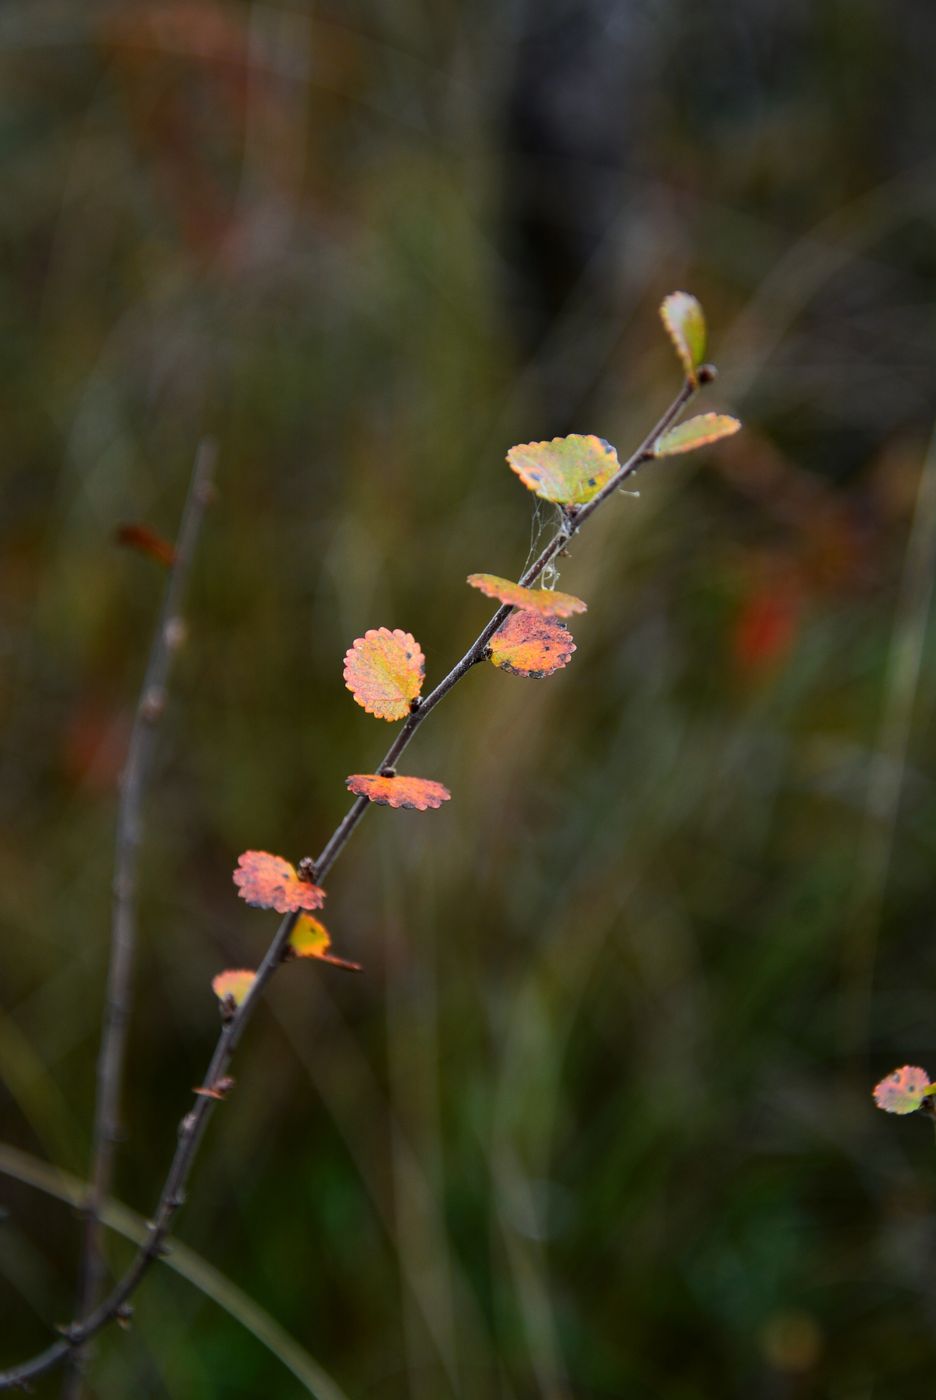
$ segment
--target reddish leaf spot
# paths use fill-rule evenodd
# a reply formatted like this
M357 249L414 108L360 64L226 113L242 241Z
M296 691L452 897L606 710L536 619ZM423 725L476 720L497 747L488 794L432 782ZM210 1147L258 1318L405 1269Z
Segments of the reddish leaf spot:
M390 776L356 774L347 778L347 785L350 791L377 804L422 811L439 808L443 802L450 799L451 794L444 785L435 781L401 775Z
M927 1073L918 1066L904 1066L895 1070L876 1085L873 1091L874 1100L878 1107L886 1112L903 1115L915 1112L929 1095L931 1087Z
M412 702L421 692L424 675L425 658L417 642L409 633L396 629L379 628L369 630L352 644L345 657L344 679L356 702L368 712L389 721L402 720L410 711Z
M272 909L281 914L303 910L313 910L321 907L325 898L325 891L310 881L301 878L292 864L281 857L260 851L247 851L238 856L238 867L233 874L234 883L239 887L239 896L252 907Z
M575 647L568 629L560 621L528 611L519 611L511 614L490 641L490 660L498 667L510 673L530 678L542 678L567 664Z
M115 535L117 542L150 556L167 568L175 564L176 552L172 544L145 525L133 523L119 525Z
M361 964L340 958L330 953L331 939L326 927L317 919L305 913L299 918L290 936L289 947L292 956L299 958L313 958L346 970L359 972L363 971Z
M603 439L593 435L572 434L567 437L515 446L507 453L507 462L527 488L543 499L559 504L580 505L590 501L618 470L620 465L615 449Z
M488 573L477 573L468 576L467 583L489 597L495 598L503 603L528 611L534 611L546 616L565 617L588 610L586 603L573 595L543 588L528 588L506 579Z
M244 969L231 969L218 974L212 981L212 988L215 994L222 1003L230 999L235 1006L240 1006L246 998L255 980L256 975L253 971Z
M61 731L62 763L65 776L70 783L83 784L96 793L107 793L116 786L125 763L129 733L129 724L125 712L112 709L104 700L91 693L78 698Z
M782 662L793 646L799 628L802 605L800 589L791 582L775 579L749 592L734 623L731 644L735 659L742 669L749 672L761 672Z

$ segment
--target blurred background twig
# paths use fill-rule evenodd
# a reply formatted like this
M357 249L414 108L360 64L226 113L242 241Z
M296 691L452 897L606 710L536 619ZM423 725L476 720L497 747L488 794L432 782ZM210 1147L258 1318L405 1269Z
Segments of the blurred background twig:
M88 1196L82 1206L85 1218L74 1316L83 1318L98 1301L105 1273L99 1218L100 1206L110 1192L114 1153L120 1130L120 1108L133 997L133 973L137 933L137 883L143 832L143 805L159 722L165 710L172 660L184 641L186 626L180 611L204 516L212 491L217 446L207 439L199 446L175 547L168 559L169 578L157 622L129 739L126 762L120 777L114 864L111 936L103 1025L97 1063L96 1086ZM77 1348L66 1364L65 1397L81 1396L84 1352Z

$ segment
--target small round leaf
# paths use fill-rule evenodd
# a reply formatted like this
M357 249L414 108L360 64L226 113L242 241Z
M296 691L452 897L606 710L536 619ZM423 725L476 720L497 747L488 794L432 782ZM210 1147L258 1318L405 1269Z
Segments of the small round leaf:
M487 596L497 599L503 603L528 611L534 611L546 616L564 617L587 611L587 604L573 595L543 588L528 588L506 579L487 573L477 573L468 576L467 583Z
M619 469L620 465L615 449L601 437L575 434L549 441L523 444L511 448L507 455L508 464L527 488L543 499L562 505L581 505L591 500Z
M301 878L292 864L283 858L263 851L247 851L238 856L238 867L233 873L233 879L238 888L239 896L253 907L273 910L282 914L303 910L313 910L321 907L325 898L325 891L310 881Z
M662 435L654 444L654 456L658 458L693 451L736 433L743 425L732 416L709 413L690 418Z
M325 926L317 919L307 914L302 914L297 922L289 938L289 948L293 956L300 958L313 958L348 970L363 971L361 964L336 957L329 952L331 945L331 938Z
M402 719L410 713L411 702L419 696L423 685L425 659L420 647L410 633L397 629L378 628L369 630L352 644L345 657L344 679L356 702L373 715L391 721Z
M567 664L575 647L570 634L564 624L552 618L528 611L519 611L511 614L490 641L490 660L498 667L510 673L530 678L542 678Z
M704 360L707 338L705 319L701 305L695 297L683 291L678 291L666 296L660 308L660 314L664 325L672 341L687 378L694 385L698 384L697 370Z
M223 972L215 976L212 982L212 990L223 1004L229 997L236 1006L240 1006L246 998L255 980L256 975L254 971L243 969L236 970L232 969Z
M929 1095L931 1087L926 1071L916 1066L903 1066L882 1079L874 1088L873 1095L875 1102L880 1109L890 1113L903 1115L915 1112Z
M347 778L347 786L350 791L377 804L422 811L439 808L443 802L450 799L451 794L444 785L435 781L400 775L389 776L356 774Z

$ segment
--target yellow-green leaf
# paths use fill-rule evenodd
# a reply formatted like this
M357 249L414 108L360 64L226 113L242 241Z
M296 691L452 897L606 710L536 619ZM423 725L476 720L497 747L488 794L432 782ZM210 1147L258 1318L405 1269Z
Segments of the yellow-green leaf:
M705 357L707 338L705 318L701 305L695 297L683 291L677 291L667 296L661 304L660 313L664 325L672 341L687 378L694 385L698 383L697 372Z
M659 437L654 446L654 457L661 457L688 452L711 444L738 431L741 427L739 420L727 415L710 413L692 417Z
M618 470L620 466L615 448L598 436L573 434L548 441L523 444L511 448L507 455L508 464L527 488L542 499L561 505L582 505L591 500Z
M343 969L358 972L364 971L361 964L337 957L329 951L331 944L330 934L323 924L311 915L302 914L297 921L289 938L289 951L292 956L300 958L313 958Z

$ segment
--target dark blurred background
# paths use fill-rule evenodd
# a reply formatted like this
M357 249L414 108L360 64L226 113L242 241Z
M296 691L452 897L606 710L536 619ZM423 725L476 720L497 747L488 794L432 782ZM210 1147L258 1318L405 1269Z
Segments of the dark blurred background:
M216 1269L215 1294L161 1266L141 1291L135 1327L99 1340L90 1392L99 1397L345 1396L352 1400L931 1398L936 1351L936 1155L929 1125L876 1113L869 1087L905 1060L935 1070L936 659L926 639L936 543L936 108L932 96L936 14L930 0L731 0L725 5L574 0L75 4L9 0L0 11L2 527L0 949L0 1363L19 1360L70 1314L80 1228L63 1177L30 1186L42 1163L85 1174L107 947L117 781L163 583L158 565L113 544L121 521L175 532L199 436L219 439L219 484L189 590L188 627L147 803L137 993L116 1196L146 1217L217 1030L212 974L258 961L277 921L237 901L230 871L243 848L314 853L347 807L344 776L375 764L393 732L356 706L341 682L342 653L368 626L406 627L423 643L431 683L461 654L490 611L462 580L475 569L515 575L551 519L503 465L511 444L575 430L607 436L625 455L671 398L679 378L656 308L678 286L704 301L720 378L704 404L742 416L746 431L716 449L661 466L603 512L562 563L560 586L587 598L571 666L542 684L478 668L421 731L407 769L446 782L455 799L437 814L373 812L329 880L328 920L338 950L367 964L363 979L305 963L287 968L254 1021L194 1176L178 1237ZM307 1388L283 1363L308 1368L297 1345L333 1379ZM257 1340L267 1314L289 1335Z

